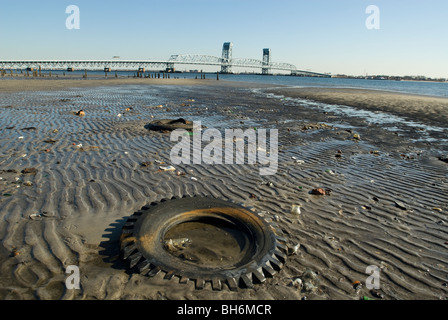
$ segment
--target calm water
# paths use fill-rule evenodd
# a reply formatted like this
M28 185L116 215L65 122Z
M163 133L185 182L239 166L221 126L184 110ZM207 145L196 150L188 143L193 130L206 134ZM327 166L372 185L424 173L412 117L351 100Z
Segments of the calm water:
M245 75L229 75L219 74L219 80L239 81L277 85L283 85L297 87L322 87L345 88L359 88L390 91L433 96L448 97L448 82L443 83L437 82L413 82L407 81L375 80L353 79L327 78L303 77L279 76ZM175 77L191 79L196 77L200 79L200 74L196 73L181 73L170 75L171 78ZM88 77L101 78L105 75L103 71L88 71ZM136 72L128 71L117 71L118 77L133 77ZM79 76L84 74L84 71L76 71L74 72L64 72L68 76L76 75ZM216 74L210 73L206 73L206 79L216 79ZM64 71L52 71L52 75L62 76ZM109 79L115 77L115 70L108 74ZM47 74L49 71L43 71Z

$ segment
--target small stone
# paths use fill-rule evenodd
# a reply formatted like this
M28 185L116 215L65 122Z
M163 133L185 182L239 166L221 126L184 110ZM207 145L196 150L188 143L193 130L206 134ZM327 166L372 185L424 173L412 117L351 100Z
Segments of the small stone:
M396 206L397 207L403 210L407 210L406 206L401 202L399 201L394 201L394 202Z
M26 174L36 174L38 170L35 168L25 168L25 169L21 171L21 173Z

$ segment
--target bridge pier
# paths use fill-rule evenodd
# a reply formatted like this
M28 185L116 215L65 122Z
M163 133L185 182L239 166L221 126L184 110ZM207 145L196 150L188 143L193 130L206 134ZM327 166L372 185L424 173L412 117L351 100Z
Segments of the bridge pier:
M232 56L233 44L230 42L225 42L223 45L222 53L222 57L221 72L225 74L232 73L231 66Z
M265 75L269 75L271 72L270 63L271 65L271 51L269 48L265 48L264 50L263 48L263 58L262 62L263 62L262 74Z

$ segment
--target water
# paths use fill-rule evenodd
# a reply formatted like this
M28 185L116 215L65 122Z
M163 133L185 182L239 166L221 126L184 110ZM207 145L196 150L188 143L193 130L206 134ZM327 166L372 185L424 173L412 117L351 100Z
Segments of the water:
M406 81L380 80L353 79L333 78L300 77L284 76L241 75L219 75L221 80L241 81L277 85L283 85L295 87L312 87L335 88L357 88L388 91L405 93L423 95L443 97L448 97L448 82L428 82Z

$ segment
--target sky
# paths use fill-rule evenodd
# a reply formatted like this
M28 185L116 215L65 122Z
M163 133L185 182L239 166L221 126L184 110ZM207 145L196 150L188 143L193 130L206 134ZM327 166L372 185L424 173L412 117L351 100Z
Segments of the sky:
M109 0L0 0L0 60L71 59L110 59L114 56L119 56L123 59L167 59L174 54L200 54L221 56L223 42L233 42L233 58L249 58L262 60L262 48L271 48L272 61L291 63L299 69L324 73L358 75L370 74L397 75L422 75L435 78L448 78L448 0L276 0L129 0L125 1ZM79 29L67 29L66 22L71 15L65 11L70 4L79 7ZM372 16L373 12L365 13L368 5L376 5L380 14ZM368 29L365 21L379 22L379 29Z

